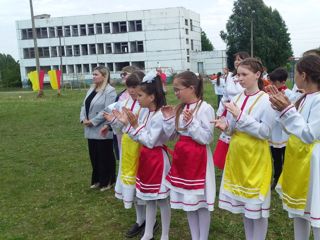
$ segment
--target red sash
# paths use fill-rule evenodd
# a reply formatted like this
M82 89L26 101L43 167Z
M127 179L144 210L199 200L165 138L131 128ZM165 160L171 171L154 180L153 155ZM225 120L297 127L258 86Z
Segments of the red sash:
M203 145L196 142L190 137L185 136L181 136L175 146L173 156L172 165L166 179L171 185L175 187L180 188L187 190L200 190L204 189L205 185L207 158L206 145Z
M136 187L140 192L145 193L159 193L161 185L164 165L162 149L164 147L155 147L151 149L144 146L142 146L140 154L139 163L139 167L137 172L136 181Z
M214 161L214 165L223 171L225 163L226 159L227 151L228 153L229 144L219 139L216 146L213 156Z

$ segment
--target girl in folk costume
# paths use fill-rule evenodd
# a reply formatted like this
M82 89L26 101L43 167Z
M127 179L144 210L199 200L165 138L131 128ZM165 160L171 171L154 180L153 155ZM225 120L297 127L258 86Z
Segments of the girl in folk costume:
M139 85L144 77L144 73L140 71L135 71L130 74L126 80L126 89L130 96L128 99L117 102L113 110L113 114L105 113L104 116L106 120L110 123L112 128L118 135L122 135L121 142L119 167L115 190L115 194L116 198L123 200L125 209L128 209L132 207L132 203L134 203L136 212L136 223L125 233L126 237L133 237L139 234L144 229L145 223L145 203L135 197L136 193L135 189L136 179L136 175L138 167L138 163L140 152L141 144L133 140L128 136L128 132L132 126L128 124L126 126L115 117L121 114L122 108L128 109L138 117L141 111L141 108L137 100L137 90Z
M233 98L236 95L244 90L238 80L237 72L236 71L241 61L249 57L249 54L246 52L239 52L234 55L234 66L235 70L232 74L230 71L225 79L225 86L223 96L219 104L217 112L217 118L226 117L227 111L223 103L226 102L230 102ZM230 140L230 136L223 132L222 132L217 143L213 156L215 165L217 167L220 169L224 169L225 160L229 145Z
M304 240L309 239L310 231L310 224L313 228L314 239L320 240L320 56L310 55L304 57L297 63L295 77L297 87L306 91L293 106L286 96L274 87L270 94L270 100L274 108L279 111L279 115L277 119L288 133L290 134L286 149L283 170L276 188L282 199L284 209L288 211L290 218L294 218L294 232L295 240Z
M210 223L210 211L214 210L215 191L215 176L212 155L209 144L213 141L213 126L209 121L215 117L213 108L203 100L203 81L201 76L197 77L192 71L187 71L176 75L173 81L174 92L176 96L182 103L175 109L171 106L162 107L162 111L164 119L164 127L168 136L179 136L178 142L175 144L171 169L166 178L166 184L170 189L170 199L171 207L175 209L182 209L187 212L188 221L191 232L192 239L208 239Z
M270 203L270 187L272 171L272 163L268 140L271 135L275 112L271 107L269 100L268 94L262 91L263 87L263 83L261 77L263 71L263 67L260 61L254 58L249 58L242 61L238 67L237 71L239 82L245 89L242 93L236 95L231 103L224 103L228 112L227 116L214 121L216 127L228 132L231 137L230 146L228 151L220 189L219 200L219 207L234 213L243 213L243 217L246 239L249 240L256 240L265 239L267 231Z
M163 120L160 108L166 104L165 96L163 91L160 77L156 73L152 72L145 76L137 91L137 98L140 106L144 108L140 113L139 118L133 113L127 109L123 109L125 114L122 114L117 118L124 123L130 123L131 127L127 134L134 140L142 144L136 180L136 195L138 198L146 201L146 220L145 231L142 240L153 239L153 230L156 219L157 204L160 208L161 214L162 229L161 240L169 239L169 232L171 213L168 198L169 194L169 190L164 184L164 180L169 170L170 164L165 145L169 138L166 135L163 129Z

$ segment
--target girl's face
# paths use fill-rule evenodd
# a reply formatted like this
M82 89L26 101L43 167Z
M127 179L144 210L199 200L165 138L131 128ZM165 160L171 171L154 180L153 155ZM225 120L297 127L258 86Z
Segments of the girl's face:
M104 79L103 75L97 70L94 70L93 75L93 83L97 84L101 84L104 80Z
M240 63L243 59L238 55L237 55L234 61L234 65L235 69L237 69Z
M137 99L139 103L140 106L144 108L149 108L153 106L154 104L154 102L155 98L153 94L151 95L149 95L143 91L142 90L140 87L137 87L137 92L136 90L137 95Z
M239 82L242 87L246 89L251 89L257 87L258 87L258 80L261 73L259 71L256 73L253 72L246 67L247 66L240 65L237 70L237 74Z
M137 99L137 88L139 87L127 87L128 92L132 99L135 100Z
M191 99L195 97L195 94L194 87L192 86L187 87L183 86L180 79L174 79L173 84L173 88L175 96L182 102L184 103L188 103L190 99Z

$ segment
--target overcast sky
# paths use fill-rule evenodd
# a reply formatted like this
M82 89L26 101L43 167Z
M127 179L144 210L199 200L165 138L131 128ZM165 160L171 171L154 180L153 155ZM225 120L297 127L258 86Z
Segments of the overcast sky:
M174 1L170 0L162 0L158 1L148 0L70 0L33 0L34 10L34 15L45 14L49 14L54 17L112 12L148 9L183 6L200 14L201 20L201 26L217 50L225 49L226 45L221 39L219 35L220 31L225 29L226 23L232 12L233 4L234 0L178 0ZM287 26L291 37L291 41L295 57L299 56L306 50L320 46L320 16L319 12L320 6L320 0L264 0L265 4L279 11ZM0 53L10 54L17 59L18 55L15 24L16 20L30 19L30 15L29 0L0 0Z

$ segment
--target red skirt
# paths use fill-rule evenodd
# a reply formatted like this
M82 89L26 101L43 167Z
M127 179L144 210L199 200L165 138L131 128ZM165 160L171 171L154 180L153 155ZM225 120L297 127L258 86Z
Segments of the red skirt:
M139 161L139 165L136 178L136 187L140 192L145 193L159 193L161 185L164 166L163 151L162 153L163 147L155 147L151 149L144 146L141 149Z
M213 156L214 161L214 165L223 171L225 163L226 159L227 151L228 153L229 144L219 139L216 146Z
M174 187L181 188L187 190L199 190L204 189L205 185L206 170L207 162L207 154L206 145L203 145L196 142L190 137L180 136L179 140L176 144L174 149L171 169L165 179Z

